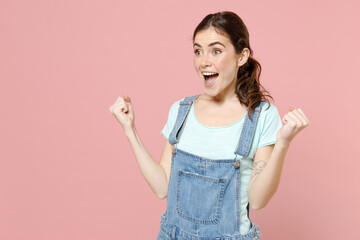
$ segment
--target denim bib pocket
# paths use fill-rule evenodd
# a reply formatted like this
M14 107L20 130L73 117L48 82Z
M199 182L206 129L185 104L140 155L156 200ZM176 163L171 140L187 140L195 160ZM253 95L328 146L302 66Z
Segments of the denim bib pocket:
M176 199L176 209L178 214L189 221L205 224L216 224L220 218L221 210L224 194L224 190L226 179L222 178L212 177L181 170L179 168L178 173Z

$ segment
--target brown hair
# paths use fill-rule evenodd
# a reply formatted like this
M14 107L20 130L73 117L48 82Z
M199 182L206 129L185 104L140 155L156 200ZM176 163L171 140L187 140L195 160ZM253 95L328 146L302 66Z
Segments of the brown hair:
M246 63L239 67L236 83L235 92L240 102L248 108L248 115L250 119L255 108L259 104L262 99L268 102L270 108L270 101L265 97L269 97L273 100L268 91L264 89L259 80L261 72L261 65L253 57L253 52L250 47L248 30L240 17L235 13L228 11L225 11L207 15L197 26L193 34L193 42L194 42L196 35L199 31L205 30L213 26L219 34L224 35L229 38L237 54L241 53L244 48L248 48L250 51L250 55Z

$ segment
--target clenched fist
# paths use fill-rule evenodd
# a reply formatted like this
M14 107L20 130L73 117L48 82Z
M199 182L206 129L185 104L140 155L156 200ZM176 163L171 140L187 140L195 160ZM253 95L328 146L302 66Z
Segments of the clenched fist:
M133 108L130 97L126 95L125 94L123 99L123 97L118 97L114 104L109 107L109 111L113 114L120 123L124 129L125 130L131 129L134 125L134 113Z
M288 143L302 130L310 124L309 120L303 111L299 108L295 108L291 107L288 113L286 113L282 119L283 126L279 130L277 134L277 141L288 142Z

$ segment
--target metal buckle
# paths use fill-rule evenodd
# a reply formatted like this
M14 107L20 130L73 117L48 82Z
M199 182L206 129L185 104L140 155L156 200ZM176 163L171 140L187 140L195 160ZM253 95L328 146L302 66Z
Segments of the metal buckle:
M235 156L234 161L235 159L234 165L233 163L234 168L239 168L240 166L240 160L237 160L236 157L237 157L235 152L234 151Z
M239 168L240 166L240 161L237 161L233 164L234 168Z

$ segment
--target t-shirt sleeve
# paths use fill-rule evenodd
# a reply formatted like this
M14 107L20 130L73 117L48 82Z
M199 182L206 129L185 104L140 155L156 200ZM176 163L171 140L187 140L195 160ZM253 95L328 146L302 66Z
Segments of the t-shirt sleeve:
M167 121L161 132L162 135L167 139L169 139L169 136L175 124L179 107L179 103L185 98L181 99L172 104L171 108L170 108Z
M276 136L278 131L282 126L283 125L278 110L274 105L270 104L269 110L268 108L267 110L268 104L265 104L261 112L262 117L261 126L261 130L259 139L258 148L276 143Z

